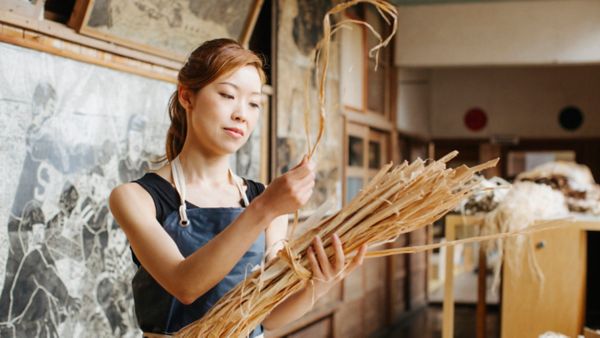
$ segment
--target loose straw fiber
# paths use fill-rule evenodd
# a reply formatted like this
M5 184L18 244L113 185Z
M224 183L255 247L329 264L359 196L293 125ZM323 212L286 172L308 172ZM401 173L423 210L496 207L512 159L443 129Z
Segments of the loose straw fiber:
M375 70L378 68L379 53L382 48L388 45L397 30L397 10L393 5L385 1L379 0L351 0L339 4L330 9L325 15L323 21L323 37L316 45L311 54L312 57L315 61L315 66L314 73L315 81L318 85L318 102L319 128L317 133L316 140L312 143L310 127L311 115L310 111L308 91L309 87L310 72L307 73L306 84L306 95L305 99L306 103L304 112L305 122L306 142L308 147L306 156L309 160L313 158L321 141L322 141L325 131L325 119L326 81L328 70L332 36L338 31L343 28L351 28L351 24L364 26L373 36L378 43L369 50L369 56L374 58L375 62ZM377 11L381 17L391 28L389 34L384 37L365 21L353 19L344 19L332 25L331 21L331 17L361 3L367 4L373 6ZM290 230L289 237L292 237L298 224L298 211L296 211L293 223Z
M471 168L464 165L454 169L446 168L446 163L457 155L456 150L437 161L426 162L419 159L409 164L405 162L398 166L386 165L379 172L349 204L332 216L308 225L308 230L286 245L284 250L279 251L278 257L267 263L223 297L204 317L182 329L176 336L181 337L246 337L280 303L290 295L302 289L311 277L306 251L315 235L321 237L330 260L334 255L330 237L335 233L341 238L345 255L350 254L366 243L371 246L394 240L400 235L424 227L440 218L455 207L459 202L477 189L478 181L474 176L475 173L496 165L497 159Z
M369 56L375 58L375 69L377 71L380 49L388 45L397 30L397 10L393 5L385 1L377 0L351 0L339 4L330 9L326 14L323 20L323 37L317 44L313 52L315 59L315 77L318 87L319 128L314 145L311 146L311 138L309 130L309 126L310 110L305 111L305 127L307 135L308 155L308 159L312 158L324 134L325 128L325 115L326 81L329 62L330 48L332 36L340 29L345 28L350 28L351 23L352 24L365 26L378 42L378 43L369 50ZM353 19L344 19L333 25L331 23L331 17L361 3L372 5L377 11L383 20L391 26L391 31L385 38L368 23L364 21Z

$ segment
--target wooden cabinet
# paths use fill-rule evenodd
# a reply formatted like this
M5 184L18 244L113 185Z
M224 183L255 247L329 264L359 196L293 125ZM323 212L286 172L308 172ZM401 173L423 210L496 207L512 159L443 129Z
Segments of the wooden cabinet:
M505 338L525 338L536 337L548 331L558 332L571 337L576 337L582 332L583 324L585 300L586 232L575 223L571 223L572 226L535 233L531 235L532 251L544 275L542 284L529 269L530 262L526 259L527 255L522 255L517 259L519 268L506 263L514 258L515 252L505 252L506 258L503 268L502 293L501 336Z

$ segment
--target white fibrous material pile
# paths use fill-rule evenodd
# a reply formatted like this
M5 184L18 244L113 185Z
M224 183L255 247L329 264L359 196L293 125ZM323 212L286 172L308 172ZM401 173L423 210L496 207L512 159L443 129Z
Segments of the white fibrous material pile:
M494 210L505 197L510 189L511 184L505 180L499 177L495 177L487 179L480 177L480 189L474 193L468 198L462 201L460 205L454 210L464 215L475 215L481 213L486 213Z
M554 189L560 191L565 196L567 204L570 210L574 212L588 213L600 215L600 186L596 183L590 170L587 166L570 162L565 162L560 161L547 163L537 167L530 171L522 173L517 177L517 181L529 181L550 186Z
M518 231L532 226L536 223L565 218L570 214L563 194L547 185L525 182L518 182L513 185L499 206L485 216L483 232L487 234L501 233ZM535 273L539 281L543 282L543 275L535 259L528 236L519 236L505 241L497 241L496 244L501 258L504 256L504 264L510 264L513 271L520 271L525 267L519 266L523 262L528 262L529 271ZM501 259L499 259L494 269L494 290L498 287ZM511 255L502 254L509 251Z
M539 336L539 338L567 338L569 337L561 333L554 332L548 331L550 332L546 332Z

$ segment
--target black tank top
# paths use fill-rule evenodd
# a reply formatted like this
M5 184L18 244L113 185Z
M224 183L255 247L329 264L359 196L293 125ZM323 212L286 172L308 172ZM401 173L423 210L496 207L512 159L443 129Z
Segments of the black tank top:
M166 217L171 213L179 208L180 204L180 197L177 191L171 184L171 183L156 173L147 173L138 180L132 181L143 187L150 195L153 199L156 211L156 218L159 223L163 225ZM247 187L246 194L249 202L259 195L265 190L265 186L261 183L248 179L242 178ZM132 257L135 264L139 267L140 263L132 250ZM186 207L190 209L199 207L191 203L186 201ZM240 205L243 205L242 201L240 199Z

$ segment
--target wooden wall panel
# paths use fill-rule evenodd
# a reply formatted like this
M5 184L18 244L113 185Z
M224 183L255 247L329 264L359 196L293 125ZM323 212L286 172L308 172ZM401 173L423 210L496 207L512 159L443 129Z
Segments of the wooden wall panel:
M324 338L329 337L333 337L333 324L332 317L327 317L308 326L303 328L297 332L291 334L285 337L288 338L311 338L322 337Z
M354 338L360 338L365 337L364 332L363 299L362 297L353 301L345 302L334 315L334 327L335 337Z
M410 277L410 309L416 309L420 307L425 305L427 301L426 286L426 277L425 270L418 270L416 271L412 270Z
M363 298L364 290L363 272L364 266L363 267L359 267L353 272L349 275L343 280L343 301L348 302Z
M338 303L342 301L342 297L343 291L342 283L339 283L330 290L327 294L317 301L313 310L318 308L321 307L327 307L332 305L330 304Z
M378 330L382 328L386 325L387 311L387 291L385 287L379 287L369 291L368 291L364 299L364 313L365 333L365 337L371 336Z
M364 305L365 327L365 334L368 336L384 326L385 326L387 317L387 297L389 293L387 287L387 270L389 258L385 257L366 260L364 264L365 278L365 293ZM382 245L379 249L383 249Z
M390 317L392 322L394 322L402 316L407 310L405 293L406 283L406 278L402 278L394 279L390 288L394 291L390 294Z
M427 297L427 284L426 280L427 272L427 254L423 252L410 255L409 257L410 261L410 285L409 291L410 299L409 309L414 309L419 307L425 305ZM422 245L426 244L427 238L427 232L425 228L420 229L410 233L409 238L411 246Z
M385 284L386 270L386 257L377 258L369 259L365 260L364 264L365 278L365 290L368 292L379 288L383 288L387 285Z
M388 310L388 318L392 323L399 318L407 309L407 296L406 298L407 291L406 289L407 285L406 281L407 275L407 255L396 255L389 257L390 272L388 291L389 289ZM395 247L405 247L408 241L408 235L401 235L392 246Z

